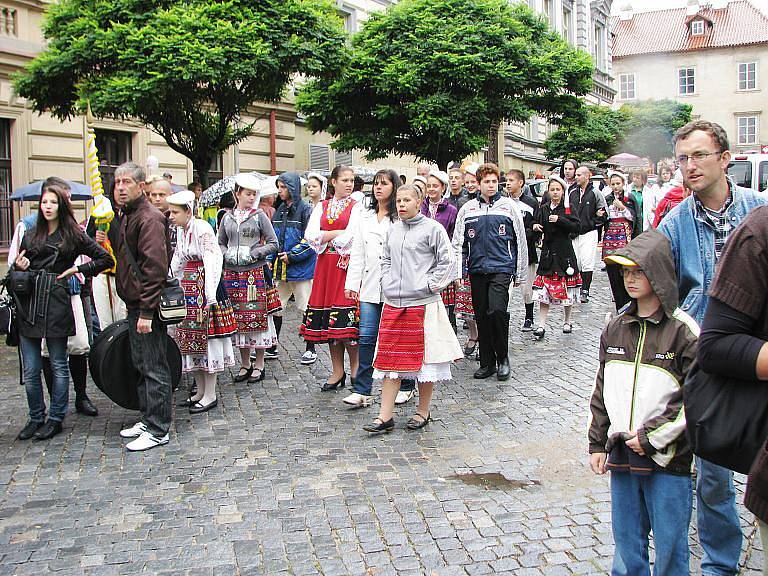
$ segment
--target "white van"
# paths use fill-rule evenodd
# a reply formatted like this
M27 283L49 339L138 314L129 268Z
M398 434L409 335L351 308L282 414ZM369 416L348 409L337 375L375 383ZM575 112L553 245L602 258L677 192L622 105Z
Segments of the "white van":
M728 167L728 173L733 179L737 185L763 192L768 191L768 153L764 154L756 153L747 153L743 154L733 154L732 159Z

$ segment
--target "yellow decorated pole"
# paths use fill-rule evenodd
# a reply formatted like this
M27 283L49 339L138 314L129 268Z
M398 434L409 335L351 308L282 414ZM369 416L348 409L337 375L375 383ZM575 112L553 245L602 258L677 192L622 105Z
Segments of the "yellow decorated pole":
M91 125L92 118L89 105L86 117L88 125L87 134L87 141L86 162L88 173L88 181L92 191L94 204L90 214L98 230L108 233L112 221L115 215L110 201L104 194L104 190L99 169L98 152L96 146L95 133ZM115 274L116 262L113 249L108 238L102 244L112 257L113 267L106 272Z

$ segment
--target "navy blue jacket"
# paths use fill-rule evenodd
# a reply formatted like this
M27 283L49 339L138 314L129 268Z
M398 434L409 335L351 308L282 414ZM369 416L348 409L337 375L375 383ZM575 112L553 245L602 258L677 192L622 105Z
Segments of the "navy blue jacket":
M458 265L457 277L462 277L461 264L463 257L467 258L468 274L494 274L499 273L510 274L519 283L524 281L527 275L528 257L525 228L522 216L512 199L498 193L487 203L481 195L465 204L459 212L456 223L452 242Z
M278 177L278 181L283 182L291 193L292 201L290 205L285 202L281 203L276 210L272 220L273 227L278 239L278 253L286 252L288 256L288 266L274 256L270 256L275 280L296 281L309 280L313 278L317 255L315 251L303 238L312 212L312 207L301 198L301 182L298 172L286 172Z

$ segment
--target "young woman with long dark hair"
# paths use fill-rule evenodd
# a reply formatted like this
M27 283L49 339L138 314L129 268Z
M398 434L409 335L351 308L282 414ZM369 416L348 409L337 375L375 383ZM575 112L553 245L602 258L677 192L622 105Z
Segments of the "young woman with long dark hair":
M318 254L312 290L300 332L305 340L317 343L328 343L332 362L332 373L322 387L322 392L344 387L347 375L344 369L344 351L349 355L350 374L356 374L358 366L358 351L357 346L359 317L357 302L345 296L344 289L350 253L360 211L360 207L352 197L355 178L354 169L341 165L335 167L331 174L329 192L333 196L314 207L306 232L306 239Z
M70 374L67 357L67 339L76 333L71 297L70 277L77 273L90 277L111 267L114 263L109 254L83 231L76 222L69 199L69 186L60 178L49 178L43 183L36 224L24 234L13 268L12 288L17 307L24 380L29 410L29 421L19 434L19 439L49 439L62 431L62 423L67 411ZM46 421L46 408L41 380L42 362L41 348L43 337L46 341L53 375L50 410ZM86 255L92 260L78 266L73 265L79 255Z

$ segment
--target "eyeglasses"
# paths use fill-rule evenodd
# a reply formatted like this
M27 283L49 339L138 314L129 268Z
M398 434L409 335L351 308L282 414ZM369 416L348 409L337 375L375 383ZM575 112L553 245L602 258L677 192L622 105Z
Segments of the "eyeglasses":
M692 159L697 164L701 163L704 160L710 156L722 154L723 151L717 151L715 152L696 152L691 155L680 155L676 157L677 163L681 166L686 166Z
M646 277L645 273L642 269L638 268L622 267L622 274L624 278L636 278L641 279Z

